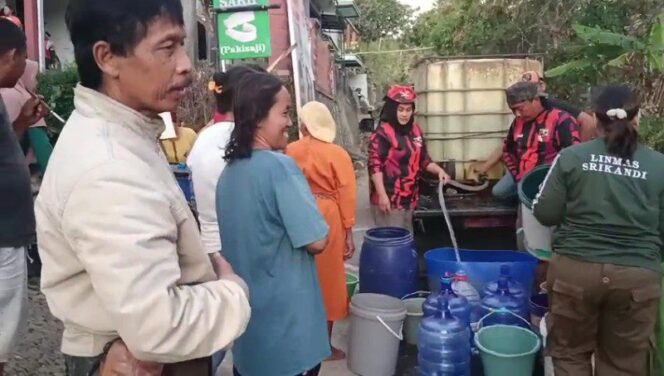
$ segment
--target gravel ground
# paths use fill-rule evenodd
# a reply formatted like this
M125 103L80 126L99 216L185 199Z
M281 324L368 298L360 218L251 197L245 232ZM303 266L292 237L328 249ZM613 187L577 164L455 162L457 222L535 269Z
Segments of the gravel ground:
M47 375L51 376L64 375L64 363L59 349L62 330L62 324L51 315L44 297L39 290L39 280L35 278L29 280L28 326L26 332L20 339L14 357L7 366L5 372L6 376L36 376Z

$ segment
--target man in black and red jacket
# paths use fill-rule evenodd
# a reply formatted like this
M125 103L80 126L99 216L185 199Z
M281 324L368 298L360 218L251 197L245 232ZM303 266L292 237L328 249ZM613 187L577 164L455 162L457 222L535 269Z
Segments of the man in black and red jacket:
M493 189L494 196L507 200L515 198L517 193L516 184L529 172L538 165L552 163L556 156L562 149L580 142L579 127L576 119L566 112L549 106L544 99L547 96L540 91L537 84L530 82L519 82L506 89L507 102L515 117L503 145L503 159L508 170L507 174Z

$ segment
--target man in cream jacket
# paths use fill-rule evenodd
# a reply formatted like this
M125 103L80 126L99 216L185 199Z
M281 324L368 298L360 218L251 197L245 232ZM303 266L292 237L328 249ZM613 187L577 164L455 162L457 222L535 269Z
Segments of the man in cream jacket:
M203 248L196 222L172 174L157 140L164 127L157 113L175 111L191 79L191 63L183 47L185 35L180 0L71 0L66 18L74 49L81 82L75 90L75 108L57 143L36 204L37 230L43 267L41 284L52 313L64 323L62 346L69 375L85 375L99 358L106 345L118 337L122 339L133 356L140 360L169 364L207 357L232 343L245 329L250 316L247 287L224 259L210 260Z

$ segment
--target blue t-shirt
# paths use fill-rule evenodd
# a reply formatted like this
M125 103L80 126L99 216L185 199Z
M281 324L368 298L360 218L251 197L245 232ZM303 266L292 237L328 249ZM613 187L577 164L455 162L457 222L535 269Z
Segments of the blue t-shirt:
M225 168L218 185L216 203L224 257L230 262L236 272L249 285L252 314L247 330L233 345L234 364L243 376L292 376L312 369L330 355L326 318L314 258L304 247L324 238L328 232L328 226L318 211L316 203L304 176L293 160L285 155L269 151L255 150L250 158L234 161Z

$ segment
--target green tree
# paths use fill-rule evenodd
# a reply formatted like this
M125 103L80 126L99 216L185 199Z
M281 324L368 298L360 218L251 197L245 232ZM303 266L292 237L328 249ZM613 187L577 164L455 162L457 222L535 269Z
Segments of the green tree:
M415 51L407 51L403 52L399 51L405 47L399 40L388 40L386 41L364 42L360 45L362 52L361 57L367 68L369 76L379 93L378 100L386 93L390 85L397 84L407 84L410 80L410 70L413 63L423 55Z
M377 41L381 39L396 39L410 28L414 9L407 5L402 4L396 0L357 0L356 3L360 10L361 15L357 26L363 40L369 42Z
M605 32L620 34L628 38L645 39L657 15L661 13L664 4L659 0L460 0L440 0L436 8L418 18L406 38L410 44L435 47L438 54L445 55L529 54L542 54L547 67L556 67L567 63L572 64L567 68L578 68L580 59L588 69L573 69L570 74L558 75L549 81L549 87L556 95L568 98L582 106L587 105L587 93L592 86L605 83L609 79L621 79L634 85L642 85L644 80L622 75L607 74L608 70L591 68L599 64L605 64L623 54L626 50L612 46L591 42L581 43L576 25L584 25ZM631 67L638 66L636 60L630 60ZM639 68L646 74L651 70ZM649 62L657 61L650 57Z

